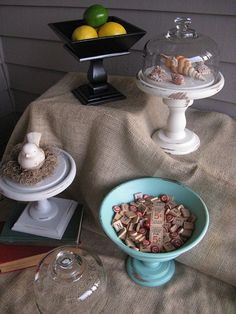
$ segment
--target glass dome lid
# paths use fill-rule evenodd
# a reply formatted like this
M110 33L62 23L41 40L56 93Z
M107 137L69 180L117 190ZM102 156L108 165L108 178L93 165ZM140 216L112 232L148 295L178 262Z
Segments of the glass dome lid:
M41 261L36 271L34 283L34 290L36 303L40 313L47 314L58 313L75 314L84 313L100 313L103 309L107 300L107 280L105 271L102 262L98 256L76 246L66 245L68 246L59 247L48 253Z
M210 38L204 35L198 34L194 29L190 28L191 20L190 18L180 17L175 18L175 27L171 29L166 33L153 40L149 40L144 47L144 60L142 70L142 79L151 85L168 88L175 88L186 89L201 88L209 86L216 82L219 72L219 54L217 44Z

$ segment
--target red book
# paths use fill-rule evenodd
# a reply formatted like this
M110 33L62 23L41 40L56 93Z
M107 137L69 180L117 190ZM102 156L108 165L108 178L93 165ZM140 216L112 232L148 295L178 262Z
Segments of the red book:
M46 254L48 252L59 246L67 244L75 244L80 243L79 239L80 235L83 213L83 206L79 204L61 240L51 239L24 233L12 231L11 227L13 223L18 217L23 209L19 208L19 210L14 211L12 216L6 221L0 221L0 272L6 272L25 268L35 266Z
M37 265L38 263L45 254L53 249L53 247L45 246L22 245L2 244L0 242L0 272L5 272L17 270ZM0 231L4 223L5 222L0 222Z
M40 261L47 253L53 249L52 247L40 246L29 246L17 245L0 244L0 273L3 273L22 269L34 266L36 266Z
M0 244L0 269L2 263L6 263L7 262L16 260L31 256L49 252L53 249L53 247L41 246L36 246L24 245L26 246L20 245L16 245Z

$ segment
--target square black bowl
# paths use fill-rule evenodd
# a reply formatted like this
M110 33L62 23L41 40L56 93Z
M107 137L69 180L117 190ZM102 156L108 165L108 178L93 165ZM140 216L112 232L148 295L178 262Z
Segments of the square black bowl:
M119 23L127 30L127 34L123 35L112 36L106 37L102 37L78 41L72 41L71 38L73 31L78 27L85 24L84 20L73 20L61 22L52 23L48 24L52 29L60 38L61 40L69 46L80 60L81 61L89 60L98 57L107 57L124 52L128 51L138 40L146 34L146 32L138 27L131 24L119 18L111 16L107 20Z

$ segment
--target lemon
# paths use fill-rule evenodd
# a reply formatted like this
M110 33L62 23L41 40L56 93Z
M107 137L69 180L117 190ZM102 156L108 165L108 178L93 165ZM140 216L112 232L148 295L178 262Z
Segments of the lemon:
M127 34L127 33L124 27L120 24L116 22L108 22L104 24L99 28L98 35L99 37L112 36Z
M98 36L97 31L92 27L87 25L83 25L78 27L73 31L72 36L72 40L75 41L89 39L93 38L97 38Z

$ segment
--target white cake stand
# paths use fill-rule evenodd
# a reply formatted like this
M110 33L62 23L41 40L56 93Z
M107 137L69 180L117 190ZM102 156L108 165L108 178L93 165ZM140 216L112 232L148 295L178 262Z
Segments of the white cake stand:
M152 137L160 146L165 152L176 155L181 155L190 153L196 150L200 144L200 139L194 132L186 128L186 119L185 112L187 108L193 104L194 99L200 99L212 96L220 91L224 85L224 76L219 72L218 80L210 85L197 86L197 88L182 88L178 86L158 86L152 83L144 77L142 71L140 70L137 75L136 83L139 88L146 93L163 98L163 102L169 107L169 114L166 126L165 128L155 131Z
M12 230L43 236L56 239L61 239L68 224L77 206L77 202L76 201L53 197L66 189L72 182L76 173L76 166L72 157L66 152L60 149L59 149L58 164L53 174L53 175L33 186L28 186L17 183L6 177L0 177L0 192L7 197L14 200L30 202L28 204L12 228Z

